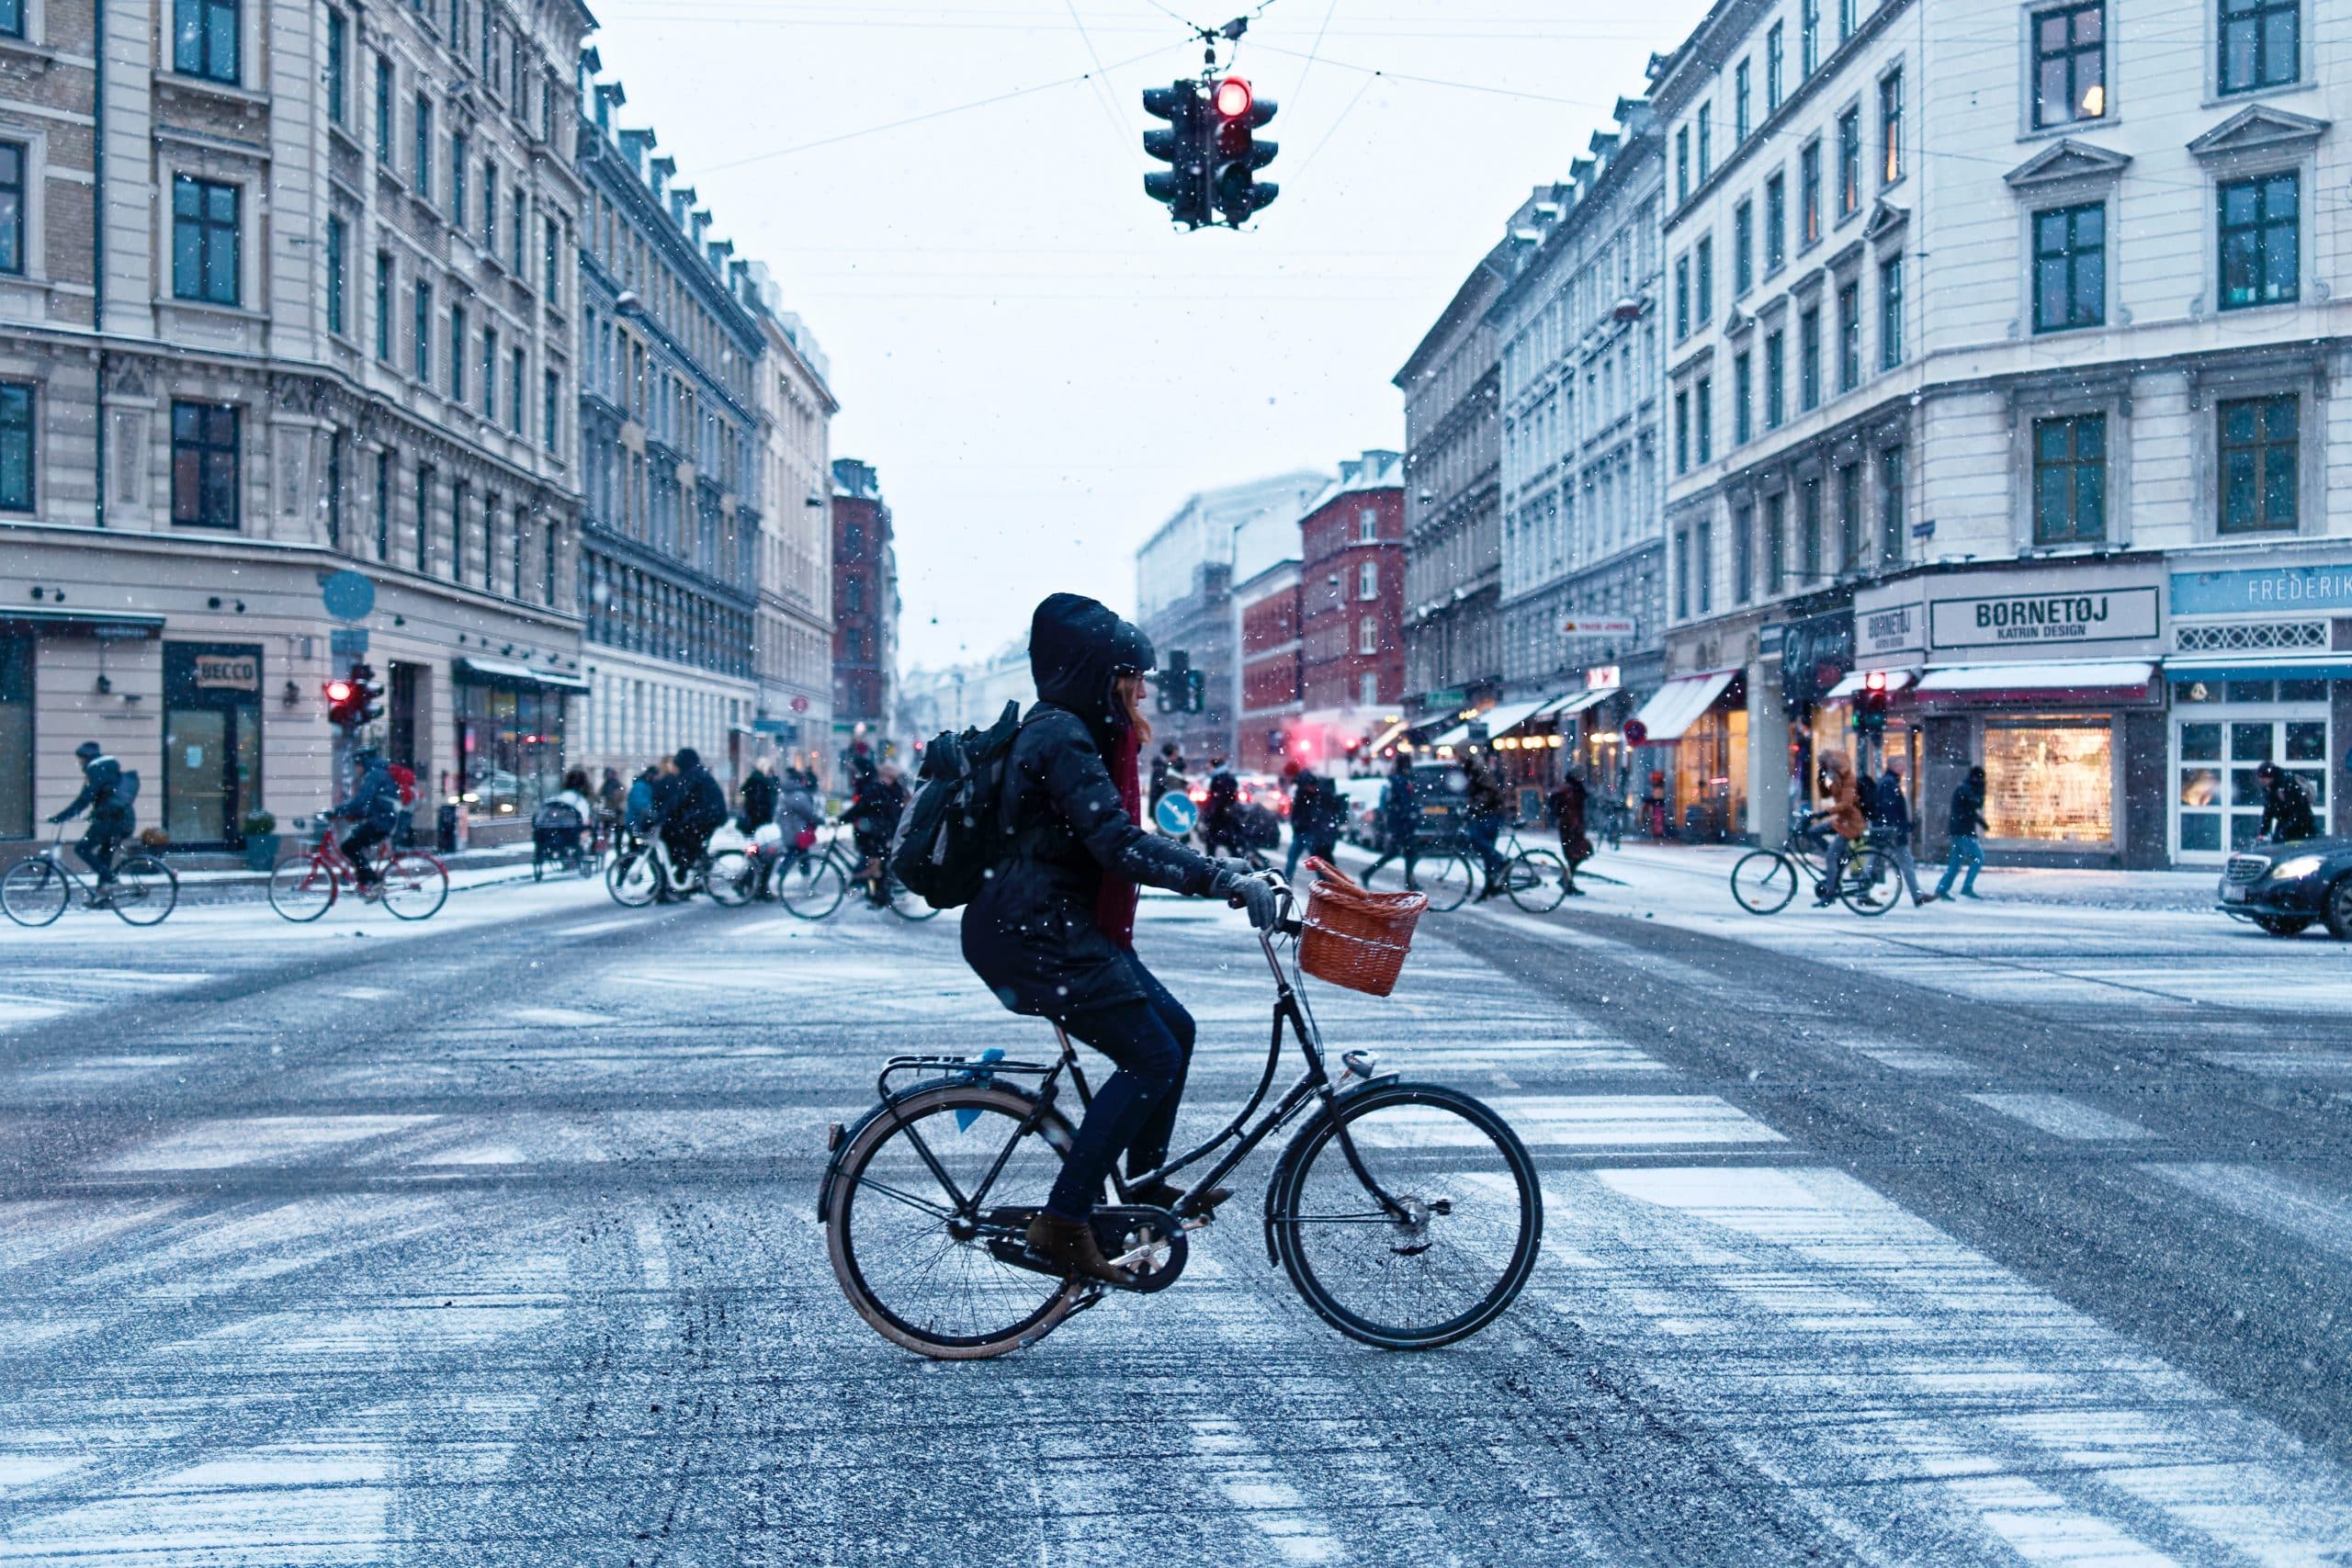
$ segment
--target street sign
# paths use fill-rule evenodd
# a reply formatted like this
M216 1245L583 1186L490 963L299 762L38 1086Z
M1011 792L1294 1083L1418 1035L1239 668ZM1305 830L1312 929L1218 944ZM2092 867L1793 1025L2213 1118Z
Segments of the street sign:
M804 695L795 695L790 700L791 710L797 715L804 715L808 711L810 705L808 698Z
M1636 622L1631 617L1572 617L1563 621L1561 628L1564 634L1572 637L1629 636L1637 631Z
M346 569L336 571L326 578L322 585L322 598L327 613L335 619L348 623L363 620L370 614L375 604L376 590L372 581L359 572Z
M1613 665L1591 667L1585 671L1588 691L1617 690L1622 684L1622 666Z
M1629 718L1622 728L1622 735L1626 745L1637 747L1646 742L1648 732L1645 725L1640 718Z
M332 630L330 637L331 659L340 663L362 659L368 654L369 644L369 632L360 627L342 627Z
M1153 813L1155 821L1161 831L1169 836L1181 838L1189 835L1198 823L1198 809L1187 795L1180 791L1171 791L1162 796Z

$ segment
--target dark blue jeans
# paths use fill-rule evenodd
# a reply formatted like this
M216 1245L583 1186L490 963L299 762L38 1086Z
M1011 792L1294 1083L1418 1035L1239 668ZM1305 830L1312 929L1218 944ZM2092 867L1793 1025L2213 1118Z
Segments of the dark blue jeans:
M1500 818L1491 816L1476 815L1468 818L1464 825L1464 836L1482 863L1487 888L1496 887L1508 863L1496 846L1502 825Z
M1127 961L1145 995L1136 1000L1070 1013L1057 1020L1070 1035L1109 1057L1118 1069L1098 1089L1047 1200L1048 1211L1064 1217L1082 1217L1097 1204L1110 1171L1124 1151L1130 1177L1157 1168L1167 1156L1195 1036L1194 1020L1137 960L1130 954Z

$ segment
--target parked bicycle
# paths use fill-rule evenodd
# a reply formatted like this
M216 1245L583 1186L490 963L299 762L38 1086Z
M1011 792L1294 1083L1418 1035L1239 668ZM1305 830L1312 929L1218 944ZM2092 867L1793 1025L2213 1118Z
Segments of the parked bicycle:
M667 847L657 834L630 841L614 858L606 872L607 891L616 903L628 908L640 908L654 902L666 881L672 897L681 898L707 891L715 902L732 908L750 902L757 885L757 869L742 850L733 848L706 853L685 867L673 864Z
M299 848L277 864L267 887L271 908L288 920L305 923L318 919L334 906L343 889L363 890L357 870L328 827L306 851ZM445 905L449 886L447 868L435 856L415 848L399 849L388 839L368 852L379 879L378 899L396 919L413 921L430 918Z
M1742 857L1733 867L1729 882L1736 903L1752 914L1771 915L1786 908L1801 890L1816 890L1828 883L1827 840L1824 834L1795 833L1782 850L1758 849ZM1902 885L1892 857L1867 841L1851 846L1834 892L1837 898L1858 915L1875 918L1892 908L1901 895Z
M1027 1252L1024 1237L1075 1136L1056 1101L1066 1073L1083 1110L1091 1095L1068 1034L1057 1026L1059 1056L1049 1065L948 1056L896 1056L876 1079L882 1101L847 1131L835 1126L817 1205L836 1278L854 1310L888 1340L934 1359L985 1359L1033 1344L1112 1288L1153 1293L1175 1282L1187 1259L1189 1233L1212 1221L1212 1212L1179 1218L1279 1129L1299 1122L1272 1171L1263 1210L1264 1244L1312 1310L1344 1335L1385 1348L1433 1348L1476 1333L1508 1308L1534 1268L1542 1225L1541 1185L1522 1143L1493 1109L1453 1089L1404 1082L1351 1051L1335 1082L1300 978L1295 944L1287 969L1276 941L1304 933L1289 886L1267 872L1285 908L1276 929L1256 933L1275 983L1272 1039L1262 1077L1246 1106L1215 1136L1156 1170L1110 1181L1118 1201L1092 1214L1103 1252L1136 1282L1120 1287L1063 1273ZM1171 1210L1128 1202L1131 1194L1222 1151ZM1286 1028L1305 1060L1301 1075L1253 1126L1283 1055Z
M901 883L884 856L879 872L878 898L873 880L866 875L864 860L845 836L836 834L813 850L788 850L771 875L771 890L790 913L804 919L822 919L839 908L853 886L905 920L921 921L934 918L940 911Z
M176 908L177 876L159 857L134 842L119 848L113 858L111 883L103 885L78 873L65 859L61 831L51 845L14 865L0 882L0 908L15 923L32 928L45 927L59 919L78 893L89 908L108 908L128 924L144 927L160 923Z

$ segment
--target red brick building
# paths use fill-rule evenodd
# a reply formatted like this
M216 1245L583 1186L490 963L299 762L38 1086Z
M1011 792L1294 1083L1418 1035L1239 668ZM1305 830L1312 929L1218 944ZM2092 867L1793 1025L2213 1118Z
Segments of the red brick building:
M1300 590L1302 716L1300 725L1321 760L1343 750L1349 739L1363 739L1399 711L1406 685L1403 632L1404 514L1403 468L1398 453L1369 449L1359 458L1341 462L1339 480L1312 501L1301 521L1302 559Z
M1233 594L1238 615L1241 691L1239 702L1238 766L1245 771L1277 773L1298 750L1297 728L1302 713L1300 592L1300 563L1293 555L1237 585Z
M843 457L833 462L832 606L835 625L833 656L833 737L837 761L862 740L877 759L886 755L894 705L899 599L891 513L881 495L877 475L869 464Z

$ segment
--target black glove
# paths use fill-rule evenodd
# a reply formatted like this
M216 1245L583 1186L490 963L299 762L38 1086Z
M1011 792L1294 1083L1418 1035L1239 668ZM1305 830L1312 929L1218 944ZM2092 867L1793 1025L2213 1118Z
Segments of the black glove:
M1256 875L1258 869L1246 860L1226 857L1210 857L1221 874L1229 874L1238 878L1245 878Z
M1253 875L1238 874L1230 870L1220 870L1209 888L1212 896L1225 897L1234 908L1246 908L1251 927L1259 931L1272 930L1279 917L1279 899L1272 886Z
M62 814L53 816L46 820L51 825L62 825L70 819L70 814Z

